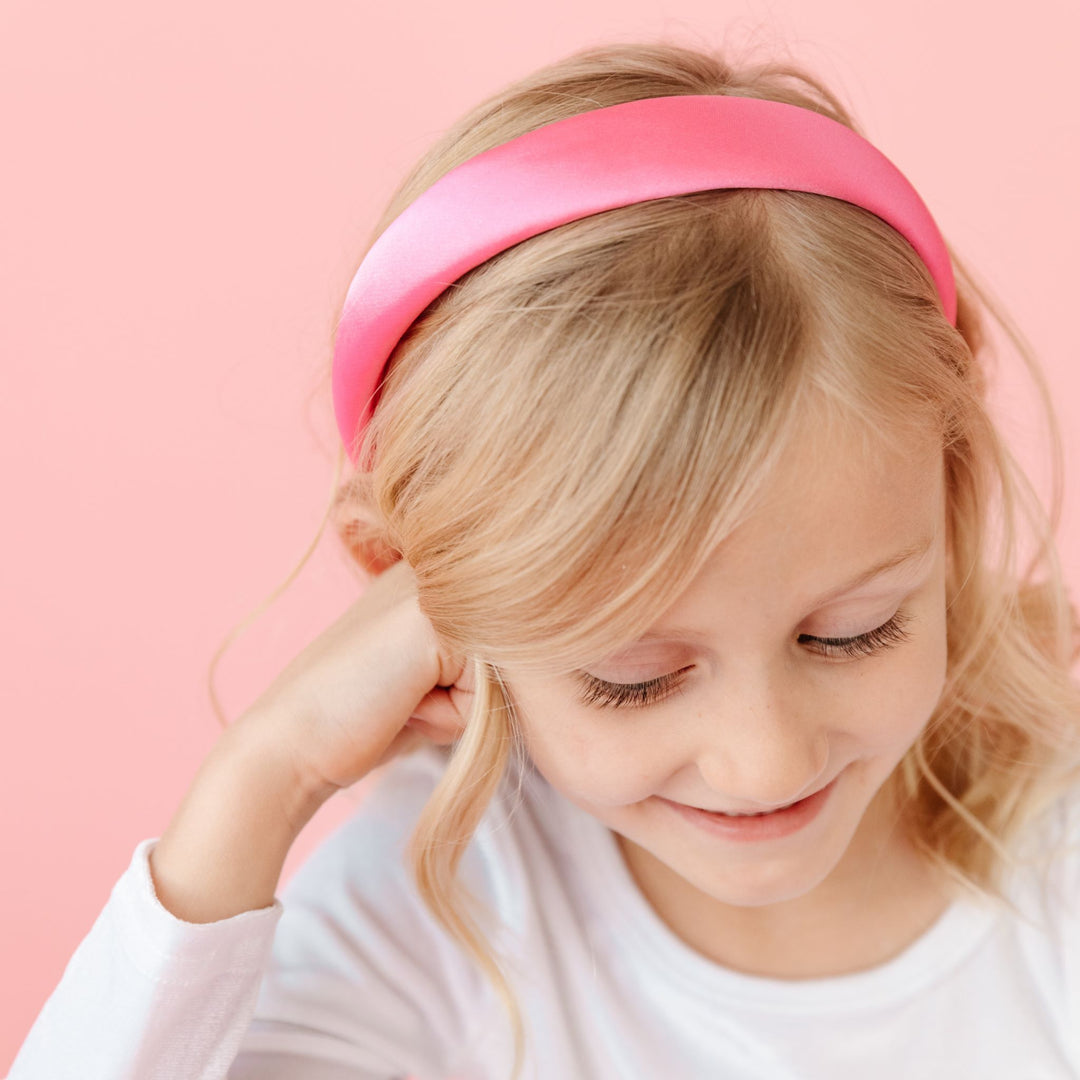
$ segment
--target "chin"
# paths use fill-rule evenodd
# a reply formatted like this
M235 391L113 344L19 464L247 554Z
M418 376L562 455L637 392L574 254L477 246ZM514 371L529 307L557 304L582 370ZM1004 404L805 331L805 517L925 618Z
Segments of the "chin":
M821 884L833 870L839 859L827 860L818 852L816 858L791 862L779 861L754 865L732 866L708 876L683 874L674 866L670 867L691 884L717 902L735 907L761 907L788 902L806 896Z

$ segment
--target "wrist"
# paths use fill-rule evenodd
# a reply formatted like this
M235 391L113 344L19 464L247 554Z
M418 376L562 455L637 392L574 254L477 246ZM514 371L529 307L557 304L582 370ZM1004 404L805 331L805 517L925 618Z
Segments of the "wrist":
M295 725L265 710L249 709L229 725L222 734L212 753L229 759L231 768L246 779L252 790L263 792L263 799L272 800L280 810L282 818L297 836L326 800L338 790L334 785L313 776L300 766L298 756L292 748L291 738L295 737Z
M150 856L150 870L159 902L184 922L211 922L272 905L285 859L294 841L329 793L305 785L268 718L244 716L226 729L203 762L181 804Z

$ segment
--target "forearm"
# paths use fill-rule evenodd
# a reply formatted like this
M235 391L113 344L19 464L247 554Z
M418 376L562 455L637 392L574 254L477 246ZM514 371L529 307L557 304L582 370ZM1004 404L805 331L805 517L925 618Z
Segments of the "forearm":
M169 912L188 923L209 923L272 905L286 856L298 834L334 789L305 790L284 757L274 752L268 718L245 713L225 731L201 765L182 802L150 856L150 867L158 899Z

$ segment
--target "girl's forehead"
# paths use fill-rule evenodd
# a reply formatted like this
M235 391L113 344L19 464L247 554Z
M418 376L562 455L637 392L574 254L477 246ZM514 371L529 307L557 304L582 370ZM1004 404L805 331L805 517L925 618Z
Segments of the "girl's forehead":
M873 452L861 453L861 441L836 444L831 450L800 453L797 445L763 482L759 493L742 522L716 546L714 562L728 564L731 574L762 576L771 568L793 573L804 569L809 578L852 573L876 555L883 560L895 552L920 546L943 531L945 514L944 455L935 442L922 438L898 445L878 446Z
M859 489L910 485L931 484L943 461L943 448L940 434L926 425L916 425L873 428L864 423L826 418L817 423L812 418L803 420L789 441L771 473L762 479L761 494L764 499L815 500L823 489L838 485L845 491L854 483Z

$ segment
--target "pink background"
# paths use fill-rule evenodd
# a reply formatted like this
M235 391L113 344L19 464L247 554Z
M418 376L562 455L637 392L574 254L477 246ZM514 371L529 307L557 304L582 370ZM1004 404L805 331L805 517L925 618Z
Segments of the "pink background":
M1066 510L1060 542L1070 583L1080 581L1080 383L1075 332L1078 134L1073 65L1080 22L1074 0L1035 0L1007 7L974 0L911 0L902 8L856 0L669 3L634 0L552 0L536 7L495 2L378 4L329 0L301 5L197 0L179 7L106 0L90 5L7 0L0 15L0 97L11 106L5 119L0 280L2 290L0 432L4 508L0 693L5 728L0 783L0 1068L5 1068L142 838L161 834L219 731L205 688L206 665L223 637L282 582L314 537L330 484L336 436L327 395L311 396L327 364L336 307L380 206L407 167L465 109L513 79L586 44L658 37L689 44L777 40L838 90L875 141L914 182L946 235L1008 307L1042 357L1068 437ZM299 578L223 658L217 689L232 718L357 594L337 547L327 536ZM996 392L1010 440L1040 480L1029 390L1007 350ZM324 835L356 808L358 788L325 805L291 852L283 883Z

